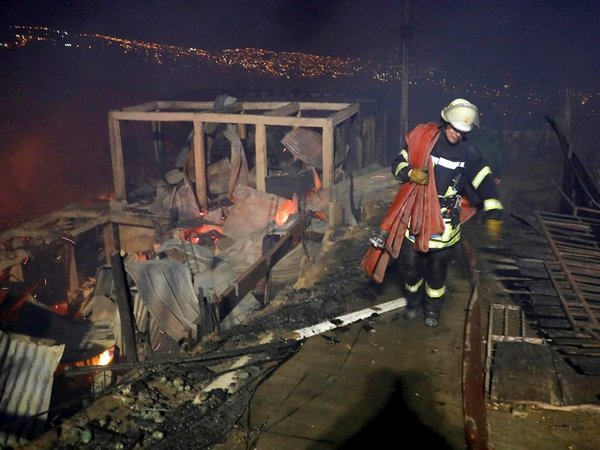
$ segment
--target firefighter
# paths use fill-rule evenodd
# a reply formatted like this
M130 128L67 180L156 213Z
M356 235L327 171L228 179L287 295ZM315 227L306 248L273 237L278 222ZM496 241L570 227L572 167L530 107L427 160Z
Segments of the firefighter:
M459 242L461 234L461 223L477 211L482 211L490 239L495 240L500 239L502 225L503 207L499 198L494 174L478 149L468 138L468 134L475 126L479 127L479 109L466 99L457 98L442 109L440 123L428 123L431 136L412 143L417 149L411 148L406 143L391 165L392 173L401 184L411 183L420 186L433 185L425 196L426 202L433 201L429 197L437 195L442 221L437 229L431 224L432 233L425 237L426 242L418 243L418 233L410 223L419 221L418 211L413 208L405 230L399 253L399 264L404 277L404 285L407 302L404 315L408 319L413 319L423 311L425 325L429 327L438 326L445 297L447 272L452 255L452 248ZM420 167L415 167L409 162L416 160L410 156L421 146L429 146L426 159L427 163ZM467 205L474 208L469 216L464 209ZM370 241L375 245L379 241L375 238Z

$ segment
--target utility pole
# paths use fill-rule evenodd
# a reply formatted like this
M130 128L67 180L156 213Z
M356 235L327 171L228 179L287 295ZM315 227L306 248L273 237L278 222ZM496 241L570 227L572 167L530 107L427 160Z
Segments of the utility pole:
M402 45L402 64L401 81L400 104L400 149L403 144L405 135L408 130L408 111L409 77L409 67L408 46L409 30L410 0L404 0L404 9L403 22L400 29L400 37Z

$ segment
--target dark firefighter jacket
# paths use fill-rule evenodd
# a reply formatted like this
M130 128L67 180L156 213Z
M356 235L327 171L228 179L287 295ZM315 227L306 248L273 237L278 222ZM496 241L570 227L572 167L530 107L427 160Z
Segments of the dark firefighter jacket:
M483 162L479 153L475 147L464 142L452 147L442 135L439 125L431 123L416 126L411 132L407 133L407 144L392 165L392 171L402 184L396 196L379 227L386 237L385 248L371 246L362 260L361 265L366 273L374 282L382 283L389 260L398 256L405 235L414 241L416 251L427 251L431 248L442 248L457 242L460 236L460 224L473 215L476 209L456 195L472 185L473 193L478 193L482 196L478 198L472 196L474 204L485 210L491 215L502 216L502 205L498 199L496 187L490 170ZM413 167L428 167L430 171L430 181L428 185L418 185L408 182L408 171ZM462 209L454 207L461 204L468 207ZM451 147L449 154L441 153ZM470 151L463 151L468 147Z
M460 238L461 224L467 217L461 217L462 210L465 206L465 199L471 205L485 214L485 218L501 219L503 214L503 208L499 198L493 173L477 147L469 142L467 135L457 144L452 144L446 139L444 131L440 129L440 135L431 152L431 158L434 168L434 179L440 206L440 212L444 222L444 232L430 235L429 249L440 249L456 244ZM406 144L392 164L392 173L402 184L409 181L408 171L412 168L409 159L411 150ZM414 242L415 236L409 227L405 236Z

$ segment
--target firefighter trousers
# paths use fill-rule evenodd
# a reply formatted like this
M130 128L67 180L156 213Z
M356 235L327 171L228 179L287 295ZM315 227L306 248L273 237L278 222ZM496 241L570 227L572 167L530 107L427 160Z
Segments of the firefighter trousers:
M425 316L438 319L445 300L446 282L449 264L452 257L452 247L431 250L427 252L419 252L414 250L413 243L405 238L399 256L399 268L404 284L405 293L407 300L407 309L414 312L422 308Z

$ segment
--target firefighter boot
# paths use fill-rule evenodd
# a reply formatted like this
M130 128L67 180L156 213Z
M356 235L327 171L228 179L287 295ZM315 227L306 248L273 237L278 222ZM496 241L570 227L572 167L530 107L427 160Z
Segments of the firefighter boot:
M425 326L430 327L437 327L439 324L439 320L440 314L443 304L443 298L433 298L426 295L423 305L424 307L424 322Z
M414 285L405 284L405 289L407 302L406 307L404 313L404 318L408 320L412 320L418 316L421 310L423 305L424 289L422 288L423 280L421 280Z

